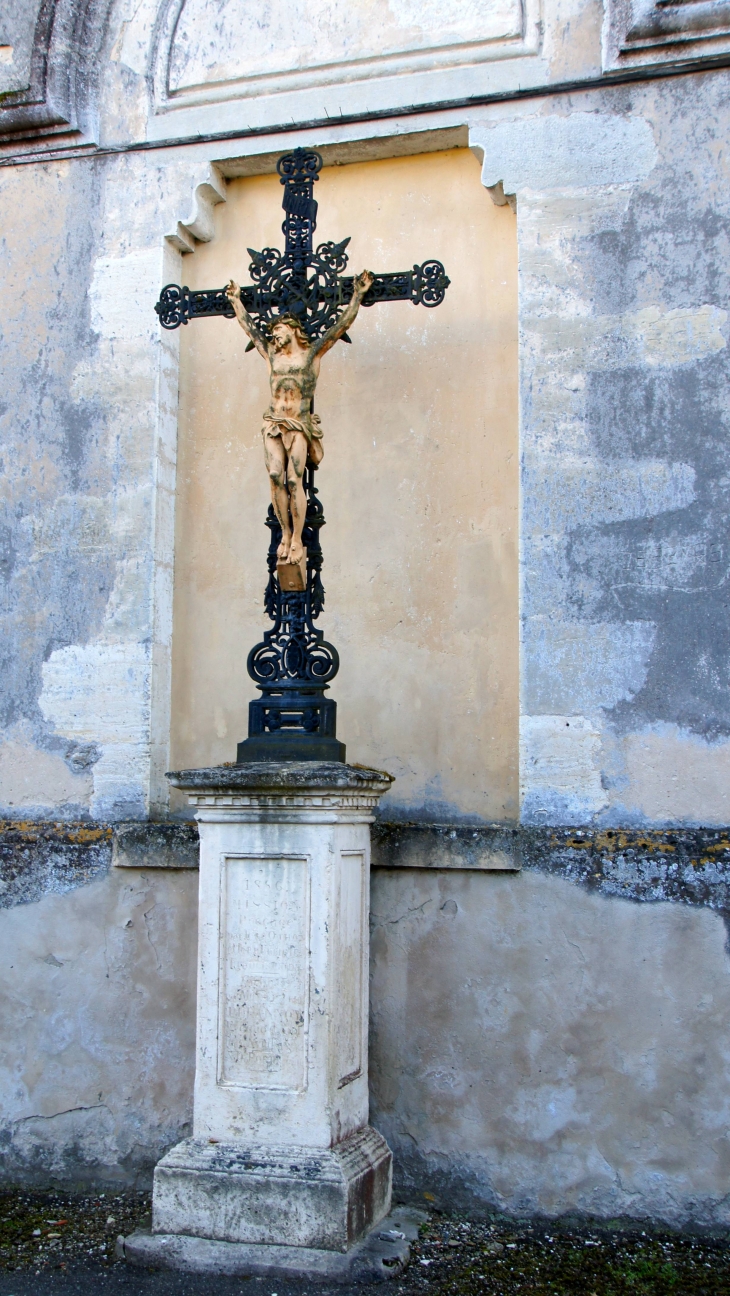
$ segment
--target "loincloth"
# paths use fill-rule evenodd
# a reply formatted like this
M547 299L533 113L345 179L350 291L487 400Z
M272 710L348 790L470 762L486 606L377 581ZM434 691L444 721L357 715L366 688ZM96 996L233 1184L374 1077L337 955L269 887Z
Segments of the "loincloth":
M301 418L278 416L268 411L263 414L264 424L262 431L264 439L276 437L280 438L287 454L290 452L294 437L298 433L303 433L308 444L308 458L317 466L323 458L322 432L320 416L313 413Z

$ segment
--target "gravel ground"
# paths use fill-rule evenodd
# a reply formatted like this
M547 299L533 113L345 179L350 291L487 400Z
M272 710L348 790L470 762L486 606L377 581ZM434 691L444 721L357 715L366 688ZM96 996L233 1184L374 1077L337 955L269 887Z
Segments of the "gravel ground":
M730 1296L730 1244L722 1239L604 1228L590 1230L520 1224L513 1221L471 1222L460 1216L434 1212L414 1250L409 1270L392 1284L351 1287L254 1279L215 1278L131 1268L114 1256L116 1237L148 1221L150 1196L131 1192L82 1197L8 1191L0 1192L0 1296L349 1296L422 1296L597 1296Z

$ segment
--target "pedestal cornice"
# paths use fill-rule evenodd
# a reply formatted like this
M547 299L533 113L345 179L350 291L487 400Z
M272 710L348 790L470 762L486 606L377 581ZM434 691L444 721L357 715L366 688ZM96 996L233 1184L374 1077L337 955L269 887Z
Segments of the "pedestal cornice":
M382 771L335 762L311 762L289 761L227 765L167 773L171 784L188 794L189 803L196 807L198 821L229 819L240 821L270 819L303 823L348 819L368 823L380 798L394 782L393 776Z

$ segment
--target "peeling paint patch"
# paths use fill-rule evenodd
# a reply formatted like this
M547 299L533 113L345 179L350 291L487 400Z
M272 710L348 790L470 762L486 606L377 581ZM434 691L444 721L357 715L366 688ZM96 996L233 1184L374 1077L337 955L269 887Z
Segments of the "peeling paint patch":
M601 735L595 725L585 716L523 715L520 722L520 774L523 823L529 824L571 824L585 822L607 806L608 799L601 783L600 769Z
M726 310L709 305L668 310L656 305L619 316L596 316L587 314L587 304L577 299L571 303L563 302L561 313L537 313L534 308L525 321L525 331L532 336L538 355L544 362L552 357L562 357L561 370L566 364L588 371L646 365L671 367L684 365L713 356L727 345L721 329L728 319Z
M695 309L679 309L664 311L655 306L646 308L627 320L628 327L633 326L642 346L642 361L647 364L672 366L690 363L723 349L727 345L721 329L727 320L727 311L710 305L704 305Z
M730 740L710 742L673 724L657 724L641 732L629 734L623 742L629 791L625 808L632 816L656 823L709 825L727 823L730 818ZM616 814L621 815L623 809L619 804Z
M72 807L72 813L77 814L88 808L92 791L92 776L84 765L75 770L61 754L41 750L34 744L29 725L21 723L6 732L0 740L0 791L2 811L10 815L24 812L63 814L61 807Z
M69 1147L74 1149L74 1159L80 1168L95 1168L101 1165L113 1164L118 1155L114 1117L105 1102L72 1107L62 1111L27 1116L14 1121L5 1154L9 1166L27 1171L27 1167L40 1164L48 1177L56 1178L68 1173Z
M568 456L551 455L526 463L523 491L527 524L531 530L556 533L569 531L580 525L622 521L687 508L695 499L695 469L688 463L668 463L662 460L605 461Z
M105 339L120 339L128 343L131 339L153 339L156 335L156 318L152 309L159 291L158 287L162 268L162 252L154 248L150 250L137 250L117 258L97 258L89 291L92 328Z
M141 818L146 814L149 780L149 695L150 653L146 644L110 644L74 645L55 651L43 666L43 690L39 699L40 710L60 735L97 743L103 753L93 769L93 793L90 805L91 813L98 818Z
M535 617L527 620L524 633L524 649L531 662L530 677L525 683L524 709L531 714L552 711L561 705L566 711L577 701L583 711L593 714L600 708L612 708L617 702L632 698L643 685L655 640L656 627L650 622L588 623Z

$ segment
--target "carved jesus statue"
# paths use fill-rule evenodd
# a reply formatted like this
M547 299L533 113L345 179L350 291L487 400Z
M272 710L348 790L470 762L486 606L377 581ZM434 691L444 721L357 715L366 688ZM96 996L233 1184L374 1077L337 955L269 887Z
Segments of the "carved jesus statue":
M306 498L301 479L308 459L316 468L323 458L322 433L319 417L313 413L313 398L319 374L321 357L341 338L356 318L362 299L374 281L374 276L366 270L354 278L352 299L330 328L317 340L309 339L298 320L293 315L282 315L273 322L268 340L256 326L240 299L240 288L232 279L225 290L240 324L268 365L270 375L271 405L264 414L262 431L266 466L270 478L273 507L282 530L282 539L276 554L280 563L301 564L304 552L301 539L306 513Z

